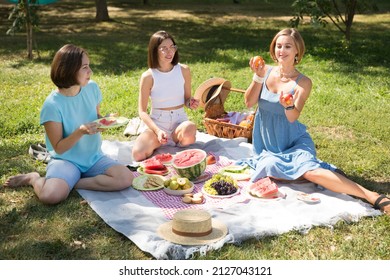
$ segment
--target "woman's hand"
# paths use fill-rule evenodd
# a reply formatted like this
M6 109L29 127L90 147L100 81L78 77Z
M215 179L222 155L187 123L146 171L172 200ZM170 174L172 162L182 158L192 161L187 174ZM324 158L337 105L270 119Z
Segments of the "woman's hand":
M104 130L98 127L100 126L99 124L95 122L91 122L91 123L84 124L79 127L79 128L82 133L82 134L86 134L91 135L104 131Z
M191 109L192 109L192 110L197 108L199 105L199 100L196 99L192 97L185 103L187 103L186 106Z
M167 136L166 132L160 129L159 129L157 133L157 135L158 141L162 144L166 144L168 140L168 136Z
M286 107L293 106L294 104L294 96L292 94L288 93L289 94L284 94L283 91L280 94L279 101L282 106L286 108Z
M263 61L257 61L259 60L258 56L254 56L256 57L252 57L249 62L249 65L252 71L253 72L260 77L264 77L266 73L265 69L265 65L264 60L261 59L263 58L259 58Z

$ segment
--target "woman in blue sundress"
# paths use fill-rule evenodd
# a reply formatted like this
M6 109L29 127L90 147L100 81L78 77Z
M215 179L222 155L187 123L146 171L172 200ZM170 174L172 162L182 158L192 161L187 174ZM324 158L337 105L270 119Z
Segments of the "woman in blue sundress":
M312 86L311 80L298 71L295 67L301 60L305 51L305 44L299 32L295 29L291 28L282 30L276 34L270 45L270 54L278 66L258 64L253 57L248 64L254 73L253 80L245 92L245 103L248 108L258 103L258 108L255 118L253 133L253 144L255 157L241 161L250 165L255 171L251 179L255 181L266 176L281 180L293 181L303 179L315 183L335 192L349 194L366 200L382 211L390 215L390 199L383 195L370 191L349 179L339 170L334 166L318 159L313 141L306 128L298 119L310 94Z

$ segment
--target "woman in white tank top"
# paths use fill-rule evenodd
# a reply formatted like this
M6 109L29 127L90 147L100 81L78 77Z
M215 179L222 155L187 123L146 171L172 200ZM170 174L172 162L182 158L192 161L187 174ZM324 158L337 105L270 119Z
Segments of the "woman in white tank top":
M197 129L196 125L188 119L184 106L194 110L198 107L199 101L191 97L191 74L188 66L179 63L179 54L177 50L177 46L172 36L164 31L159 31L151 36L148 48L148 65L149 69L142 74L140 81L140 86L138 108L139 116L148 128L138 136L133 147L132 152L133 160L137 161L141 161L147 158L153 154L154 150L163 145L172 145L187 146L195 142L195 137ZM150 99L151 103L150 115L147 110Z

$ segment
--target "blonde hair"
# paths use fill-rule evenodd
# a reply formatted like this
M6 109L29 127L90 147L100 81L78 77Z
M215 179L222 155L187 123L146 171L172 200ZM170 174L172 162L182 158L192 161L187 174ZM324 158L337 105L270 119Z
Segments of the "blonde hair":
M277 39L281 36L288 36L292 37L298 52L296 58L294 62L294 65L299 64L302 59L305 52L305 44L303 39L297 29L293 28L287 28L278 32L273 39L270 45L270 54L273 60L277 62L277 59L275 53L275 47Z

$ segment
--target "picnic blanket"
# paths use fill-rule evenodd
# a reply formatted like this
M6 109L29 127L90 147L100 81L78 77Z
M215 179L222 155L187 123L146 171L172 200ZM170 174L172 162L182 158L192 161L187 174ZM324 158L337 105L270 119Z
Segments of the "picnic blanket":
M247 239L282 234L292 230L296 230L302 233L306 233L314 226L327 226L331 227L340 220L354 222L363 217L381 215L380 211L374 209L368 204L344 194L335 193L311 183L293 184L278 184L280 189L287 197L274 201L258 199L248 196L244 189L250 182L239 182L241 189L240 193L230 198L220 199L211 198L206 196L206 202L198 205L181 203L181 197L167 195L163 190L151 191L139 191L131 187L120 192L105 192L78 190L80 194L97 214L110 226L127 237L142 250L149 253L156 259L187 259L192 257L195 252L205 255L207 251L221 248L225 243L233 243L238 244ZM159 225L169 221L175 212L189 207L207 210L213 217L225 223L229 231L225 238L213 244L200 246L183 246L166 241L158 236L156 232ZM222 139L203 133L197 132L197 142L187 148L197 148L212 152L221 157L219 165L209 165L205 170L211 174L217 172L220 167L230 164L237 160L252 156L252 145L246 142L246 138ZM102 147L103 151L109 156L124 164L134 164L131 155L132 141L110 141L104 140ZM321 199L321 203L309 204L297 199L298 192L313 193ZM159 148L158 153L175 153L183 148L166 146ZM197 183L195 187L195 192L201 190L203 183ZM134 176L140 175L135 171Z

